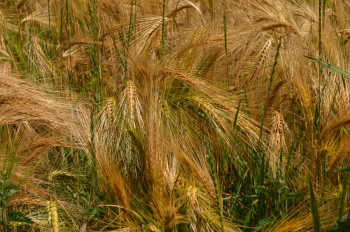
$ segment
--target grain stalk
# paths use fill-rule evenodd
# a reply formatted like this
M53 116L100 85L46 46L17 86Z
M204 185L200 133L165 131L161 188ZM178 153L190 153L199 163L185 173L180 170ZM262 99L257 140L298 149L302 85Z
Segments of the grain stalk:
M49 21L49 27L51 27L51 18L50 5L50 0L47 0L48 9Z
M224 16L224 42L225 48L226 64L226 75L227 81L229 84L229 71L228 58L228 54L227 37L227 26L226 15L226 11L225 9Z
M309 182L310 196L311 203L312 215L314 228L314 232L321 232L321 222L318 207L317 202L314 191L312 183L310 178Z
M161 57L164 63L164 57L166 53L165 48L165 20L166 20L165 17L166 1L167 0L163 0L162 13L162 28L161 41L162 45L161 50Z
M92 108L90 114L90 151L92 162L92 169L94 174L93 177L94 191L98 190L98 181L97 164L95 142L95 125L98 119L94 118L99 111L99 105L101 101L101 93L102 89L101 88L102 80L100 80L99 70L99 66L98 40L97 14L97 0L90 0L89 4L90 8L91 30L91 35L93 43L90 52L91 74L91 81L87 88L93 88L95 91L94 101L92 104Z
M275 57L272 70L270 75L269 84L268 88L266 101L264 105L262 106L261 111L260 134L259 132L258 150L257 148L257 152L262 152L261 163L260 172L259 185L262 186L264 185L265 173L265 159L266 153L263 151L261 151L263 133L264 123L264 121L267 109L268 103L271 93L271 89L273 82L278 60L281 44L281 38L280 36L279 40ZM264 211L263 200L264 196L260 193L259 196L260 215L262 218Z

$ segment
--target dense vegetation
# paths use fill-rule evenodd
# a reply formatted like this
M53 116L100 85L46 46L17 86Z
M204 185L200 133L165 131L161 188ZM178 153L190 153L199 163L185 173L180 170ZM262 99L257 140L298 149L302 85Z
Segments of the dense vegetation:
M347 0L0 0L0 231L177 231L349 231L348 174L350 162L350 93L349 89L350 51L350 4Z

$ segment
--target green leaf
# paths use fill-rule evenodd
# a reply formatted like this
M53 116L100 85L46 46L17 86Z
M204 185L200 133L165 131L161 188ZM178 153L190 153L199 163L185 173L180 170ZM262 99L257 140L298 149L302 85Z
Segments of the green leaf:
M348 232L350 227L350 218L347 218L347 219L339 221L336 226L331 227L328 231L331 232Z
M257 190L257 193L261 193L267 196L271 196L276 194L275 193L273 190L266 186L260 185L256 186L253 186L253 188Z
M17 222L21 223L34 224L34 221L20 212L12 212L8 214L7 218L7 222Z
M244 221L244 226L249 226L251 221L251 217L252 215L253 209L250 209L247 214Z
M310 191L310 195L312 211L313 222L314 228L314 232L320 232L321 230L321 226L320 215L319 215L317 203L316 198L314 194L313 185L312 187L311 179L309 182Z
M259 221L255 228L254 232L262 231L263 229L271 224L272 220L271 218L263 218L263 219Z
M317 59L310 57L306 56L306 58L310 59L310 60L323 66L327 68L340 74L345 76L350 77L350 73L347 72L343 70L332 65L318 59Z
M2 201L6 201L10 199L11 199L11 197L19 191L19 187L18 186L10 185L5 187L1 189L0 190L0 197Z
M97 207L99 206L93 208L89 208L86 212L87 217L88 215L88 219L89 221L93 218L97 217L97 218L104 214L105 214L105 209L101 207Z
M348 167L345 167L341 169L336 170L336 172L343 172L350 173L350 166L346 166Z

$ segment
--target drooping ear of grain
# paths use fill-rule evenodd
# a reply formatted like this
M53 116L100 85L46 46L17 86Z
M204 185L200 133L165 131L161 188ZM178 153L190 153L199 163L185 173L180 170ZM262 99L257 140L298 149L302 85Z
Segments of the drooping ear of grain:
M133 122L136 109L135 110L135 105L136 99L135 101L136 88L134 82L131 80L130 79L127 83L127 89L128 103L130 116L131 122L132 120Z
M272 121L272 125L270 133L269 145L270 149L269 155L268 157L270 166L274 177L276 178L279 173L279 175L283 174L278 172L280 171L279 166L283 167L285 166L284 159L280 159L281 153L282 152L287 150L286 138L290 135L290 132L288 126L284 120L284 116L276 111L274 111L273 114Z
M258 56L258 61L254 69L253 69L251 78L253 79L256 78L259 73L259 72L264 64L264 63L267 59L269 55L270 50L272 45L272 40L270 37L263 46Z

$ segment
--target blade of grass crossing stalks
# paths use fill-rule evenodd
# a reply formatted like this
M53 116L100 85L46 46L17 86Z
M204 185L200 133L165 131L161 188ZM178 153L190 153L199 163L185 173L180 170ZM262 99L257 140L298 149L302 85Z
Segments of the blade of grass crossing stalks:
M234 130L235 132L236 130L238 116L240 109L242 99L240 99L238 105L234 120L234 126L233 124Z
M347 72L341 69L326 62L322 61L321 60L306 56L306 58L307 58L312 61L321 65L324 67L325 67L342 75L348 77L350 77L350 73Z
M336 170L336 172L346 173L350 173L350 166L346 166L346 167Z

